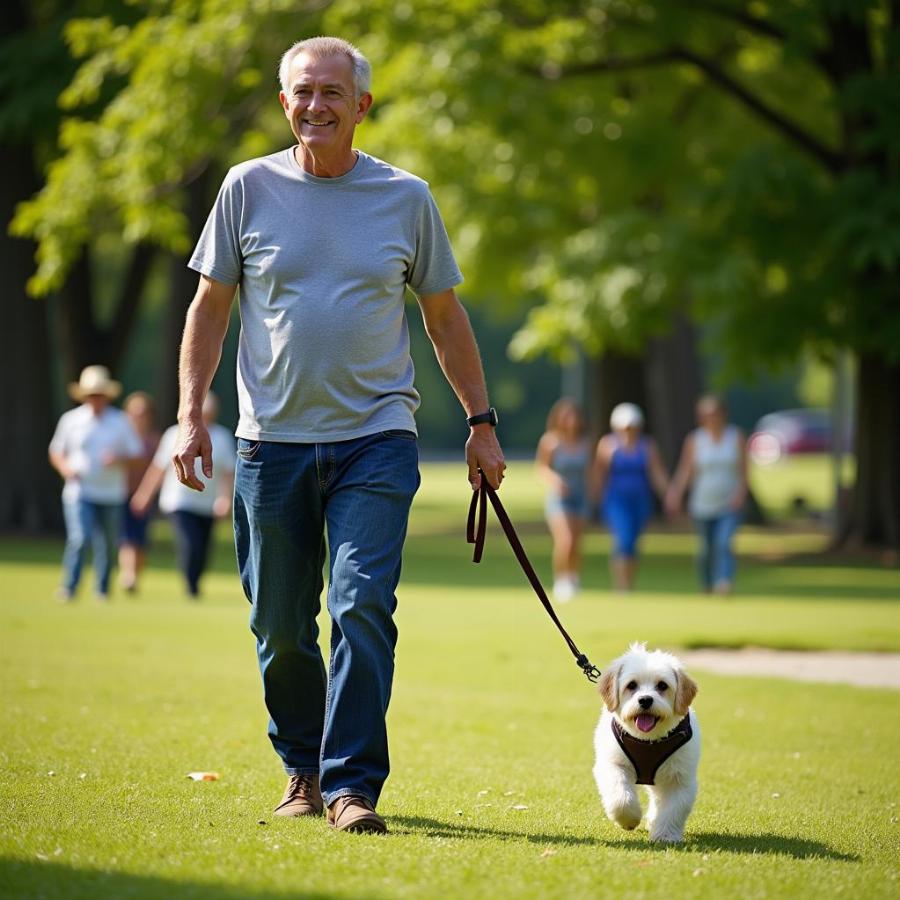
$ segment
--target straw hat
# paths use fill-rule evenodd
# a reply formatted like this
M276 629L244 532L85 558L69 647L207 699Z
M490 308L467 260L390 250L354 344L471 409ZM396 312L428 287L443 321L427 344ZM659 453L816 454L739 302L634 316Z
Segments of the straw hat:
M112 400L119 396L123 387L120 382L111 379L109 371L105 366L98 365L86 366L82 371L78 382L68 384L68 394L75 400L80 402L90 395L104 395Z
M635 403L619 403L612 411L610 418L610 426L617 431L632 427L642 428L644 423L644 417L640 408Z

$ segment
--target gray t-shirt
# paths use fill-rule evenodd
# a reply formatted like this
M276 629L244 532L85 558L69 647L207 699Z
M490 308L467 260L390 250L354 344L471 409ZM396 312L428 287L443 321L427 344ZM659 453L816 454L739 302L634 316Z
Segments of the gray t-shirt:
M346 440L390 429L415 430L414 413L418 405L404 301L407 284L418 296L441 292L462 282L441 217L425 181L360 151L354 168L338 178L320 178L303 171L290 149L243 163L229 170L188 267L226 284L238 284L241 322L237 379L240 415L236 435L243 438L287 442L313 442Z

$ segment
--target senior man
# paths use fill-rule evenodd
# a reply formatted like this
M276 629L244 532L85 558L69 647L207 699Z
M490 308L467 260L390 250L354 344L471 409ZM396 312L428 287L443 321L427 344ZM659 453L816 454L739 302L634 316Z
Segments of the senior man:
M202 490L193 468L198 455L208 476L214 461L200 410L219 360L236 286L240 285L241 332L238 355L239 424L234 512L237 555L244 590L252 606L251 618L270 721L269 735L290 779L276 815L322 815L339 831L384 832L385 823L375 810L389 767L385 718L391 691L396 630L392 617L410 505L419 483L414 413L418 405L404 304L406 286L414 292L442 369L465 410L470 430L466 451L470 484L477 489L482 475L497 488L505 470L474 335L453 289L462 280L437 208L425 181L353 148L353 133L372 105L369 64L356 48L341 39L318 37L295 43L280 60L281 103L297 143L287 150L235 166L226 177L189 266L201 273L199 288L189 308L181 354L180 437L172 459L181 482ZM327 531L330 573L327 605L332 621L329 677L317 644Z

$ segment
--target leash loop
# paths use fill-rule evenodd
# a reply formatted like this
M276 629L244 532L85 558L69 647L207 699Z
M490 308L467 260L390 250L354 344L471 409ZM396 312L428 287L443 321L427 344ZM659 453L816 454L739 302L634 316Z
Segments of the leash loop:
M535 593L566 642L577 664L589 681L596 682L601 674L600 669L593 665L585 654L580 651L561 623L524 549L512 523L495 490L490 485L482 472L481 487L473 492L469 507L466 532L467 542L474 545L473 562L477 564L482 560L486 536L487 500L489 500L518 562L530 583Z

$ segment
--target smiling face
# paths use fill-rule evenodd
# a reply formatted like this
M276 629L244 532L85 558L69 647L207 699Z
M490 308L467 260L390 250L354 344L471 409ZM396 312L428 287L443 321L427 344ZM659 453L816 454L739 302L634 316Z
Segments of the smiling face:
M350 58L342 54L318 58L301 52L293 59L290 69L287 92L282 91L279 96L293 132L299 143L298 160L305 169L313 174L333 177L349 170L355 161L352 145L355 128L365 116L372 102L371 94L365 92L357 98Z
M614 662L602 677L599 688L608 709L615 714L625 729L636 737L654 740L666 734L687 714L690 704L697 692L697 686L683 670L675 657L660 651L649 652L641 647L635 647Z

